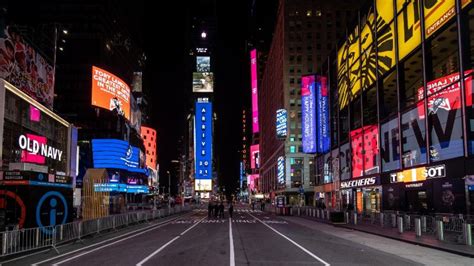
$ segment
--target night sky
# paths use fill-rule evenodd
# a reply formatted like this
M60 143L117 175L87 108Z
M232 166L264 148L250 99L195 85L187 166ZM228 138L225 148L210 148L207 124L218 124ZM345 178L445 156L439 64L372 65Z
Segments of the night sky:
M158 133L158 160L161 169L160 173L162 186L167 184L166 172L169 168L171 160L178 158L178 139L185 131L186 102L190 96L191 86L191 73L186 70L187 49L185 50L187 12L183 8L183 2L177 1L166 1L166 5L160 2L160 8L156 9L147 6L147 28L145 36L145 46L148 59L145 73L146 85L151 90L150 103L152 107L152 126L156 126ZM217 114L217 121L215 125L215 141L214 148L219 159L219 176L228 189L237 187L241 141L241 113L243 105L250 101L250 79L248 54L246 46L249 5L249 1L235 1L231 4L220 1L217 7L218 27L217 36L208 36L215 40L215 49L211 59L214 64L215 80L214 110ZM152 39L159 39L158 43Z

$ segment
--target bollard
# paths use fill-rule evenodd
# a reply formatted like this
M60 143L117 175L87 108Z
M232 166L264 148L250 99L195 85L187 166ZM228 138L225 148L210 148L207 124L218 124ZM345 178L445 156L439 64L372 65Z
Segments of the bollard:
M290 216L293 216L293 208L290 208Z
M381 212L380 215L380 223L381 227L384 227L384 213Z
M298 216L301 216L301 211L299 207L298 210Z
M325 215L324 210L321 210L321 219L325 219Z
M417 237L421 237L422 233L421 220L420 218L415 218L415 232Z
M443 221L437 221L437 232L438 240L443 241L444 241L444 226Z
M423 233L426 233L427 231L427 218L426 216L422 216L421 219L421 229Z
M354 221L353 221L355 226L356 224L357 226L358 221L357 218L358 220L357 213L358 212L354 212L353 217Z
M463 226L464 236L465 244L469 246L473 245L472 244L472 225L468 223L464 223Z
M345 218L346 224L349 224L350 222L350 213L349 212L345 212Z
M395 228L397 227L396 222L396 214L391 214L391 219L392 227Z
M319 220L320 216L320 211L318 208L316 215L316 216Z
M398 231L401 235L402 234L404 229L403 224L403 218L404 217L400 216L398 218Z
M410 230L411 224L411 217L408 215L404 216L406 217L406 230Z

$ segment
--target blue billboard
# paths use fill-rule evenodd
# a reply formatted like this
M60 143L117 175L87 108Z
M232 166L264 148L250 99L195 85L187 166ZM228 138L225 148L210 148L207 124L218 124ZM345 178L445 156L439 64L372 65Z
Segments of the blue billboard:
M317 113L317 120L316 124L318 125L317 132L317 152L322 154L328 152L330 148L329 111L328 93L327 82L327 78L322 76L318 76L316 83L316 91Z
M149 193L149 187L145 185L130 185L119 183L98 183L94 184L94 192L114 192L135 193L145 193L145 194Z
M315 87L315 75L309 76L302 76L302 88L301 92L302 98L302 135L303 153L317 153L316 136L316 111L315 104L316 106Z
M136 147L132 146L126 141L114 139L93 139L92 142L93 162L94 168L120 169L125 170L131 172L147 174L146 169L140 167L140 149Z
M276 130L277 138L280 139L285 139L287 136L287 111L284 109L278 109L276 113Z
M194 144L195 148L195 179L212 179L212 103L206 98L200 98L196 101L195 108L194 138L195 142Z

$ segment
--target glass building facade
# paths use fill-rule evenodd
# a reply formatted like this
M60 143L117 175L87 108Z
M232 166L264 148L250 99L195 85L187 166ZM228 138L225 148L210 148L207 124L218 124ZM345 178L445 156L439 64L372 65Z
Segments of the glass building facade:
M384 210L444 213L473 213L474 196L472 159L474 154L474 117L472 80L474 59L474 4L469 0L374 0L360 10L358 20L328 59L315 74L327 77L330 90L330 115L332 151L325 154L318 154L315 159L316 192L327 207L329 202L337 202L333 208L356 210L362 212L378 212Z

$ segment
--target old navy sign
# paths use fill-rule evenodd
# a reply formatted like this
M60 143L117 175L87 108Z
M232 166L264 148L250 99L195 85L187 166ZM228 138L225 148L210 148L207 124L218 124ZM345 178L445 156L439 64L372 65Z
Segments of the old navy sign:
M20 149L21 149L29 153L27 154L30 158L34 156L38 157L38 162L42 161L44 164L44 159L42 160L40 159L45 157L59 161L61 161L62 157L63 151L51 146L47 145L45 137L37 136L29 134L25 135L20 135L18 142ZM34 161L28 160L34 162Z
M346 181L342 181L341 184L341 189L350 188L363 187L367 186L376 185L378 182L378 178L376 177L368 177L370 178L365 178L354 180Z
M203 99L199 99L196 103L195 110L195 126L194 130L195 138L195 175L196 179L212 179L212 103Z

